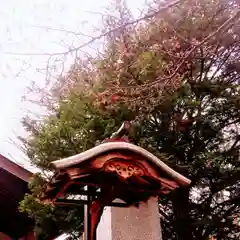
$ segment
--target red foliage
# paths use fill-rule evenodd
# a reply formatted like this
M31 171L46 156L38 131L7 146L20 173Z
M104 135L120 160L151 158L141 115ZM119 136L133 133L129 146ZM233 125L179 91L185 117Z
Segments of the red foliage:
M116 95L112 95L111 98L110 98L112 103L115 103L119 98L120 97Z

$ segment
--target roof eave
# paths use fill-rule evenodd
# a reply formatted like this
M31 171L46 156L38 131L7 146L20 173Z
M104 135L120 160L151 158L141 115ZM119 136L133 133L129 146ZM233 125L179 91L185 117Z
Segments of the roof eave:
M103 154L110 151L117 150L128 150L140 155L149 161L157 167L164 171L171 176L177 181L182 183L182 185L188 185L192 182L190 180L177 172L168 166L158 158L151 153L144 149L140 147L130 143L124 142L107 142L109 143L104 143L97 146L93 148L81 153L61 160L59 160L52 162L53 166L57 169L61 169L70 167L84 162L101 154Z

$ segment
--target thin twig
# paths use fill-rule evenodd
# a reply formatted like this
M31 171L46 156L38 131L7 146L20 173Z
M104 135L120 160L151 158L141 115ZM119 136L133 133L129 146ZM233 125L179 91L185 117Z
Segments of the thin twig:
M117 31L130 25L136 24L137 23L143 20L149 19L154 17L159 14L168 9L179 4L182 0L178 0L168 4L157 11L153 13L149 14L146 15L142 17L132 21L130 21L124 24L110 30L98 36L94 37L90 40L82 44L75 48L70 49L72 50L62 52L54 53L20 53L8 52L4 52L7 54L20 55L39 56L44 56L42 55L51 56L64 55L74 51L77 51L82 48L85 47L90 44L97 40L98 40L105 36L109 34Z
M237 18L238 18L240 14L240 10L238 10L235 15L234 15L230 18L217 29L217 30L210 34L206 37L198 44L193 47L184 57L177 67L170 76L162 78L158 78L157 80L150 83L147 83L140 86L138 87L148 87L156 84L160 82L161 81L168 80L167 83L169 83L169 79L170 80L176 75L179 70L184 64L186 60L187 59L188 59L195 50L200 47L211 39L225 28L233 21ZM120 87L124 89L131 88L135 88L138 86L127 86L125 87Z
M71 31L69 30L54 28L46 26L34 25L33 26L33 27L38 28L39 28L52 31L63 32L67 34L71 34L73 35L87 37L92 39L93 37L84 33Z

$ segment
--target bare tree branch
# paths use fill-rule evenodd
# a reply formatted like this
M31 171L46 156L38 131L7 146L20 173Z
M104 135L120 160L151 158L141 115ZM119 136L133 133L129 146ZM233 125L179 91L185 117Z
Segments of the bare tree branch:
M169 76L162 78L162 77L158 79L155 81L145 84L143 84L140 86L138 87L148 87L156 84L162 81L166 80L170 80L177 74L179 70L185 63L186 59L188 59L193 53L193 52L206 43L215 36L223 30L236 19L239 18L240 14L240 10L238 10L235 14L220 26L217 30L213 32L202 40L199 44L196 45L189 51L187 53L180 62L177 67L170 76ZM130 88L136 88L136 86L128 86L124 87L120 87L125 89ZM163 86L169 83L169 81L165 82L163 82Z
M152 18L166 10L172 7L177 5L184 0L178 0L168 4L157 11L150 14L148 14L142 17L132 21L130 21L124 24L110 30L98 36L94 37L90 40L82 44L75 48L70 49L72 50L62 52L54 53L19 53L9 52L5 52L6 54L21 55L41 56L45 55L47 56L51 56L64 55L74 51L77 51L84 47L85 47L97 40L101 39L102 37L106 36L111 33L117 31L130 25L132 25L144 20Z
M37 28L41 28L42 29L54 31L61 32L68 34L71 34L77 36L82 36L87 37L92 39L93 37L84 33L71 31L63 29L54 28L46 26L33 25L33 27Z

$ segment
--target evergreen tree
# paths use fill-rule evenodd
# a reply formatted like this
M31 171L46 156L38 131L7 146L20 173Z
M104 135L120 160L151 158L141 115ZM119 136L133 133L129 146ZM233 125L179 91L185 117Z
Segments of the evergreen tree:
M105 34L106 46L103 53L96 58L76 61L69 73L56 84L53 94L55 103L51 106L52 114L45 121L38 124L28 120L23 122L31 136L22 140L26 147L26 151L33 164L41 168L47 177L51 175L50 162L58 159L76 154L92 147L115 131L124 120L132 120L135 126L131 134L132 141L154 153L173 168L193 181L188 188L180 189L167 196L160 196L159 208L162 220L164 239L208 239L212 237L219 239L236 239L240 233L239 226L236 225L236 218L240 213L238 204L240 195L239 150L240 95L239 78L240 73L239 58L239 6L237 1L210 0L198 1L183 1L163 11L159 11L167 2L157 1L148 8L147 16L138 21L134 20L124 4L114 5L115 15L110 14L104 19L105 29L115 29ZM61 232L80 232L82 219L81 210L74 210L70 213L52 206L42 206L36 198L42 190L43 175L38 175L31 186L32 194L27 195L20 208L35 218L45 233L50 233L45 226L53 226Z

